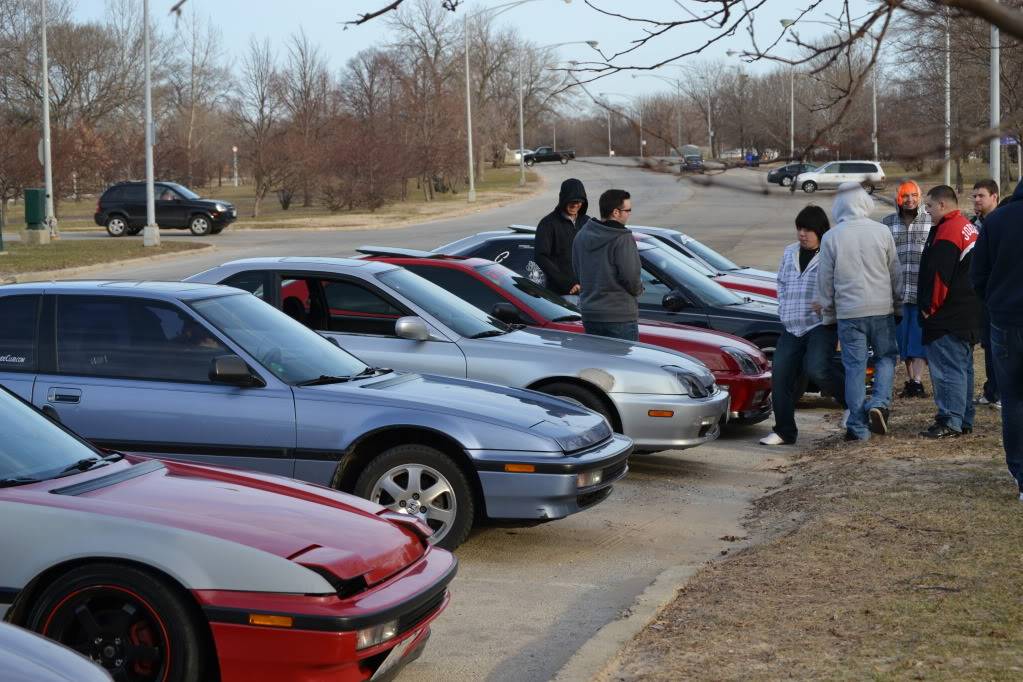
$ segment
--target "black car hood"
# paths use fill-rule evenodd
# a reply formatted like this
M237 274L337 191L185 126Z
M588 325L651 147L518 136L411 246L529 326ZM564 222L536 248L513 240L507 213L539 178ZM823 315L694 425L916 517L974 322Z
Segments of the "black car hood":
M778 305L770 303L757 302L745 302L733 305L721 306L713 308L713 313L723 315L748 319L767 320L778 322L779 318Z

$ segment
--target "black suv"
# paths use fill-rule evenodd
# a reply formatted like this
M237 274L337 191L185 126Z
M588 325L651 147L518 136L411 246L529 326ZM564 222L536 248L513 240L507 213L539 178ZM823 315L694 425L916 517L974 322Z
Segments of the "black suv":
M201 198L198 194L179 184L167 182L158 182L154 185L156 222L160 228L189 229L193 235L202 236L219 233L238 217L234 206L227 202ZM108 234L115 237L138 234L146 225L146 182L121 182L107 189L98 201L94 218L97 225L106 227Z

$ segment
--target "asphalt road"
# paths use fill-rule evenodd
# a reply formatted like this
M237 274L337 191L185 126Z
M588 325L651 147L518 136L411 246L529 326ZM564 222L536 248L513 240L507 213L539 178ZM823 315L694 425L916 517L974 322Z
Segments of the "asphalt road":
M450 608L435 624L433 639L422 659L408 668L400 678L417 682L474 680L517 681L548 680L556 674L578 648L606 624L626 614L636 599L662 572L688 566L695 569L735 546L734 537L743 538L742 520L751 501L781 481L776 468L792 450L769 450L755 444L769 429L770 422L753 427L734 427L715 443L686 451L634 457L630 474L600 506L567 519L530 528L487 528L475 533L457 553L461 563ZM592 160L536 167L548 183L542 194L509 207L398 229L363 231L230 230L213 239L217 251L194 257L110 270L111 277L164 279L179 278L232 258L262 255L345 255L366 243L428 249L473 232L518 222L534 223L554 206L560 180L573 175L585 181L594 214L599 193L609 187L625 188L633 193L633 223L679 227L742 264L775 269L784 245L794 240L792 218L811 197L778 188L763 192L765 174L750 169L702 178L712 183L705 186L629 167L629 160ZM799 413L804 442L832 427L837 411L821 409ZM833 194L819 193L812 199L829 209ZM167 241L190 236L164 231Z

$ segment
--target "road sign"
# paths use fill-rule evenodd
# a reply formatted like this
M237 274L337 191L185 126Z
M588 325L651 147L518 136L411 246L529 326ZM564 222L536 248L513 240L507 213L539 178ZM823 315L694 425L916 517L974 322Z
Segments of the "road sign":
M1017 138L1010 136L1003 136L1001 139L1001 145L1006 146L1012 146L1020 144L1019 140Z

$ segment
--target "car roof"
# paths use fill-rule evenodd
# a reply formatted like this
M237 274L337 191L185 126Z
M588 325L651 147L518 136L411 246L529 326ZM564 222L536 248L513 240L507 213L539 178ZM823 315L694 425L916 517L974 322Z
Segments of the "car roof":
M290 270L313 271L321 271L325 269L339 271L358 269L368 274L373 274L390 270L394 267L381 261L369 259L326 257L268 257L240 259L226 262L218 267L223 268L229 267L233 269L272 269L285 268Z
M0 295L27 294L59 294L63 293L134 296L144 295L151 298L183 300L193 300L225 295L232 295L238 291L234 288L218 285L173 281L133 281L111 280L65 280L14 284L0 286Z

